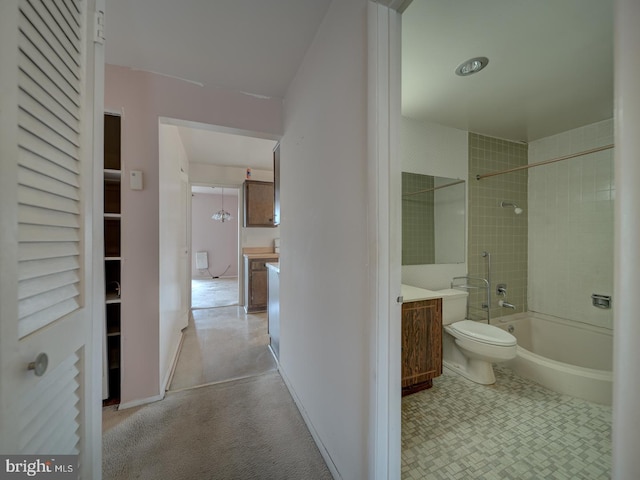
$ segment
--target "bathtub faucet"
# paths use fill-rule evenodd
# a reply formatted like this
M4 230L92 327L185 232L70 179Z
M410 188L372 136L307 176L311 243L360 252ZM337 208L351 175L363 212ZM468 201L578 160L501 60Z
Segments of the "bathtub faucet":
M510 303L503 300L500 300L498 303L500 307L507 308L516 309L516 306Z

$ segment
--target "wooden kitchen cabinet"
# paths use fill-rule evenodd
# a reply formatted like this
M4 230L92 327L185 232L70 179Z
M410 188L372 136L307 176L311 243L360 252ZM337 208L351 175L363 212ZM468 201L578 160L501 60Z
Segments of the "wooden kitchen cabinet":
M274 186L273 182L268 182L248 180L244 182L244 227L274 227Z
M268 274L266 264L275 260L272 258L249 258L245 257L245 310L247 313L263 311L267 311L268 299Z
M432 387L432 379L442 374L442 299L434 299L404 303L402 307L402 396Z

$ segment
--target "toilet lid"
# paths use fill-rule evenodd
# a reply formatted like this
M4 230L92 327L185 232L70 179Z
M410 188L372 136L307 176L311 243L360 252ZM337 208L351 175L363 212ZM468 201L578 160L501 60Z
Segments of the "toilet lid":
M516 338L509 333L497 327L470 320L462 320L449 325L448 327L461 335L480 342L488 344L504 346L513 346L517 344Z

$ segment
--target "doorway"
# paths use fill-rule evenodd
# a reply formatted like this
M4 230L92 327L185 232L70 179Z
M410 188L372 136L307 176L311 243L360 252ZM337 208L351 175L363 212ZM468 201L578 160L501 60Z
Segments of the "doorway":
M191 249L192 253L191 270L191 309L222 307L240 304L239 279L239 191L239 187L207 186L191 186Z

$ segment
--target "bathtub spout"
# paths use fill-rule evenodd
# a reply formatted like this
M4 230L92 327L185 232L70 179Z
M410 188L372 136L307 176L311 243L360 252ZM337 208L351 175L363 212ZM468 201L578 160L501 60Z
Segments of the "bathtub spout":
M516 306L510 303L503 300L500 300L498 303L500 307L507 308L516 309Z

